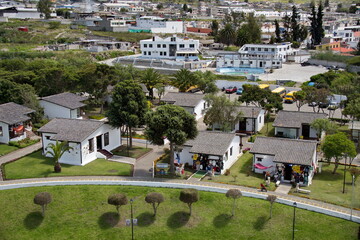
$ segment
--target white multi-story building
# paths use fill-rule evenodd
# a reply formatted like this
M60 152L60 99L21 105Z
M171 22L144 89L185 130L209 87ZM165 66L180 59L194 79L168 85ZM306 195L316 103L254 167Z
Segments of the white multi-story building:
M239 49L238 54L218 56L217 61L217 68L232 67L236 68L237 67L264 68L282 68L282 63L287 61L287 56L294 54L294 50L291 47L291 43L281 43L279 44L245 44Z
M171 59L179 61L185 61L198 60L199 48L199 40L196 40L184 38L184 39L174 36L166 38L162 38L155 35L152 39L140 40L140 47L142 54L142 58L165 59Z
M154 16L145 16L136 19L136 26L132 26L128 28L130 32L145 31L149 31L153 33L183 33L184 31L184 25L183 21L168 21L164 18L162 18Z

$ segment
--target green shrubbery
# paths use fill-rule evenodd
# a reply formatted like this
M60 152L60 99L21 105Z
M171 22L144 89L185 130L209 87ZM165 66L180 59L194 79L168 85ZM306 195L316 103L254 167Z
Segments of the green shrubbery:
M10 141L9 144L10 146L14 146L20 148L24 148L28 146L32 145L40 141L40 139L34 139L26 138L20 141Z

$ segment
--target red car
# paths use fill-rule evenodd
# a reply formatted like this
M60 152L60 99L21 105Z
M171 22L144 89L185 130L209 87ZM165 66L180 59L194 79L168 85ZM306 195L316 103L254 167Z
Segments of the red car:
M237 87L233 86L229 86L231 87L226 88L226 93L231 93L229 94L234 93L237 91Z

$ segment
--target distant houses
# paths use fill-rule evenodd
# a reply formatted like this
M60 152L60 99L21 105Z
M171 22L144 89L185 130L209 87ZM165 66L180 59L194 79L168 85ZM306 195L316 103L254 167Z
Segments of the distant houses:
M2 104L0 106L0 143L4 143L7 144L11 141L19 141L27 137L26 130L25 131L26 126L30 121L30 114L36 111L12 102L8 103Z
M194 140L189 140L182 146L178 150L175 154L175 158L179 163L183 164L187 164L198 170L209 171L214 171L215 174L224 174L238 159L240 152L240 138L233 133L229 133L208 131L201 131L198 135Z
M120 129L111 127L110 125L103 121L76 119L65 119L55 118L38 130L41 134L42 142L42 151L45 156L50 157L50 155L45 153L49 150L48 145L51 143L55 144L58 141L67 141L72 150L66 151L58 162L73 165L84 165L98 158L106 158L110 151L120 146L121 144L121 136Z
M174 92L169 92L160 100L168 104L173 104L182 107L186 110L191 114L195 116L196 120L201 119L199 118L203 117L204 113L208 106L204 98L206 96L203 94L186 93Z
M316 156L317 141L311 141L290 139L269 137L262 137L258 136L255 141L250 151L253 155L253 162L252 166L254 172L263 174L268 173L276 179L277 181L288 182L292 181L301 185L306 186L310 185L318 164L317 155Z
M87 98L71 93L66 92L62 93L53 95L41 98L40 100L40 104L44 109L44 116L49 119L56 118L72 118L70 119L82 118L82 112L81 108L87 105L83 101L87 100Z
M321 137L322 133L319 133L314 129L310 126L313 121L317 119L325 119L328 115L321 113L308 112L290 111L279 111L277 115L273 124L275 128L275 136L280 137L295 139L303 138L304 139L316 139Z

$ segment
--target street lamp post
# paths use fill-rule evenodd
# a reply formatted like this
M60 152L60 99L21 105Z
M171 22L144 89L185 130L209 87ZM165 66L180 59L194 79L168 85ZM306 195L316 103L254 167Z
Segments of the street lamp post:
M130 199L131 213L131 228L132 236L132 240L134 240L134 234L133 219L133 203L134 199Z
M353 206L354 193L354 189L355 175L352 175L352 191L351 202L351 206L350 211L351 209L350 214L350 220L352 221Z
M295 236L295 220L296 208L297 204L295 201L293 204L294 208L293 215L293 229L292 240L296 239L294 238Z
M344 195L345 191L345 182L346 178L345 180L346 176L346 167L347 161L347 157L345 154L345 161L344 168L343 183L343 191L342 191Z

